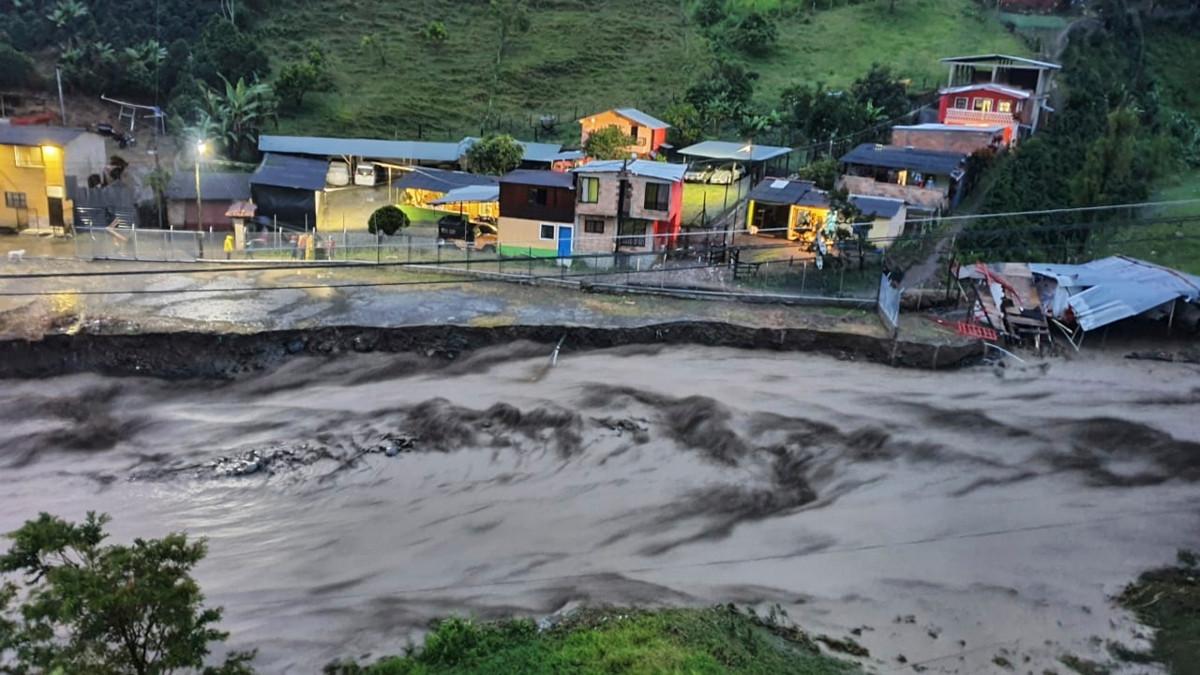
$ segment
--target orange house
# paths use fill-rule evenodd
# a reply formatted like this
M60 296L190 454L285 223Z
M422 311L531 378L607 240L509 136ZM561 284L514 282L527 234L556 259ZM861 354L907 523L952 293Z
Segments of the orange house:
M628 147L629 153L636 153L639 158L653 158L661 146L665 145L669 124L652 116L633 108L617 108L590 115L579 120L581 127L581 144L585 143L591 132L615 126L625 134L636 141Z

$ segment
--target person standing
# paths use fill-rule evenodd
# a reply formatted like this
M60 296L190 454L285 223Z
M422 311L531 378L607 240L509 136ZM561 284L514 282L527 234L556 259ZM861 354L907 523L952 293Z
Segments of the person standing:
M227 234L224 239L223 248L226 260L231 259L231 255L234 249L234 238L232 234Z

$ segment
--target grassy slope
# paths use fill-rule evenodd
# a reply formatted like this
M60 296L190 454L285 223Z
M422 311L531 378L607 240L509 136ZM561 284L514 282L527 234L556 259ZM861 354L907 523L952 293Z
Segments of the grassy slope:
M652 612L636 610L587 611L548 631L539 633L528 619L481 625L456 619L444 623L426 638L425 647L412 656L388 658L366 669L371 675L470 673L476 674L543 673L744 673L818 675L857 672L850 664L824 656L802 634L770 629L739 612L724 608L696 610L671 609Z
M338 92L311 95L301 115L281 120L282 132L415 137L419 124L426 138L442 139L477 133L492 90L495 26L485 3L429 0L407 3L302 0L277 8L264 28L285 55L306 39L319 39L330 51L337 70ZM529 115L556 114L564 121L557 134L567 141L578 132L570 117L621 104L660 113L707 66L712 49L694 26L687 24L677 0L545 0L536 4L531 31L514 39L495 92L495 110L518 137L531 137ZM1025 47L995 20L982 16L970 0L897 0L897 13L889 14L885 0L818 11L811 19L791 6L779 11L780 44L771 57L750 62L761 75L757 97L764 106L776 106L780 90L796 81L809 81L844 87L875 62L889 64L919 85L935 86L945 74L938 57L994 50L1025 54ZM435 47L422 42L416 31L435 18L447 24L449 42ZM387 65L381 66L377 55L360 47L361 36L377 32L385 46ZM777 6L768 0L743 0L770 9Z
M1180 565L1150 571L1142 574L1136 582L1127 587L1118 599L1121 605L1135 613L1140 621L1156 629L1151 651L1147 656L1152 660L1164 663L1173 675L1195 675L1200 672L1200 568L1196 564L1195 553L1180 552Z

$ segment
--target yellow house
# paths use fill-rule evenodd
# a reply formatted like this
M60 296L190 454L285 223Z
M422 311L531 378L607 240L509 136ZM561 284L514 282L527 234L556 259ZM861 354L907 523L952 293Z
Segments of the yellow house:
M88 186L88 176L103 173L106 163L105 143L101 136L78 129L0 124L0 190L4 198L0 214L0 228L19 230L31 227L47 228L73 226L73 189Z
M830 210L829 194L819 189L810 181L765 178L748 194L747 229L750 233L793 240L810 239L816 231L825 227Z
M585 143L588 137L592 132L615 126L624 134L634 139L634 143L628 147L629 152L635 153L642 158L652 157L666 141L667 130L671 126L663 121L633 108L617 108L590 115L579 120L581 127L581 144Z

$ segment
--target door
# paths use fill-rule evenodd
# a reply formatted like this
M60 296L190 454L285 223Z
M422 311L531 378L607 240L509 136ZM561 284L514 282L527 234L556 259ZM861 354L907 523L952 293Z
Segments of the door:
M560 264L569 264L570 260L561 260L562 258L566 258L572 255L573 226L565 225L558 226L558 235L557 254L560 259Z
M48 197L48 216L51 227L65 227L63 205L63 199L60 197Z

